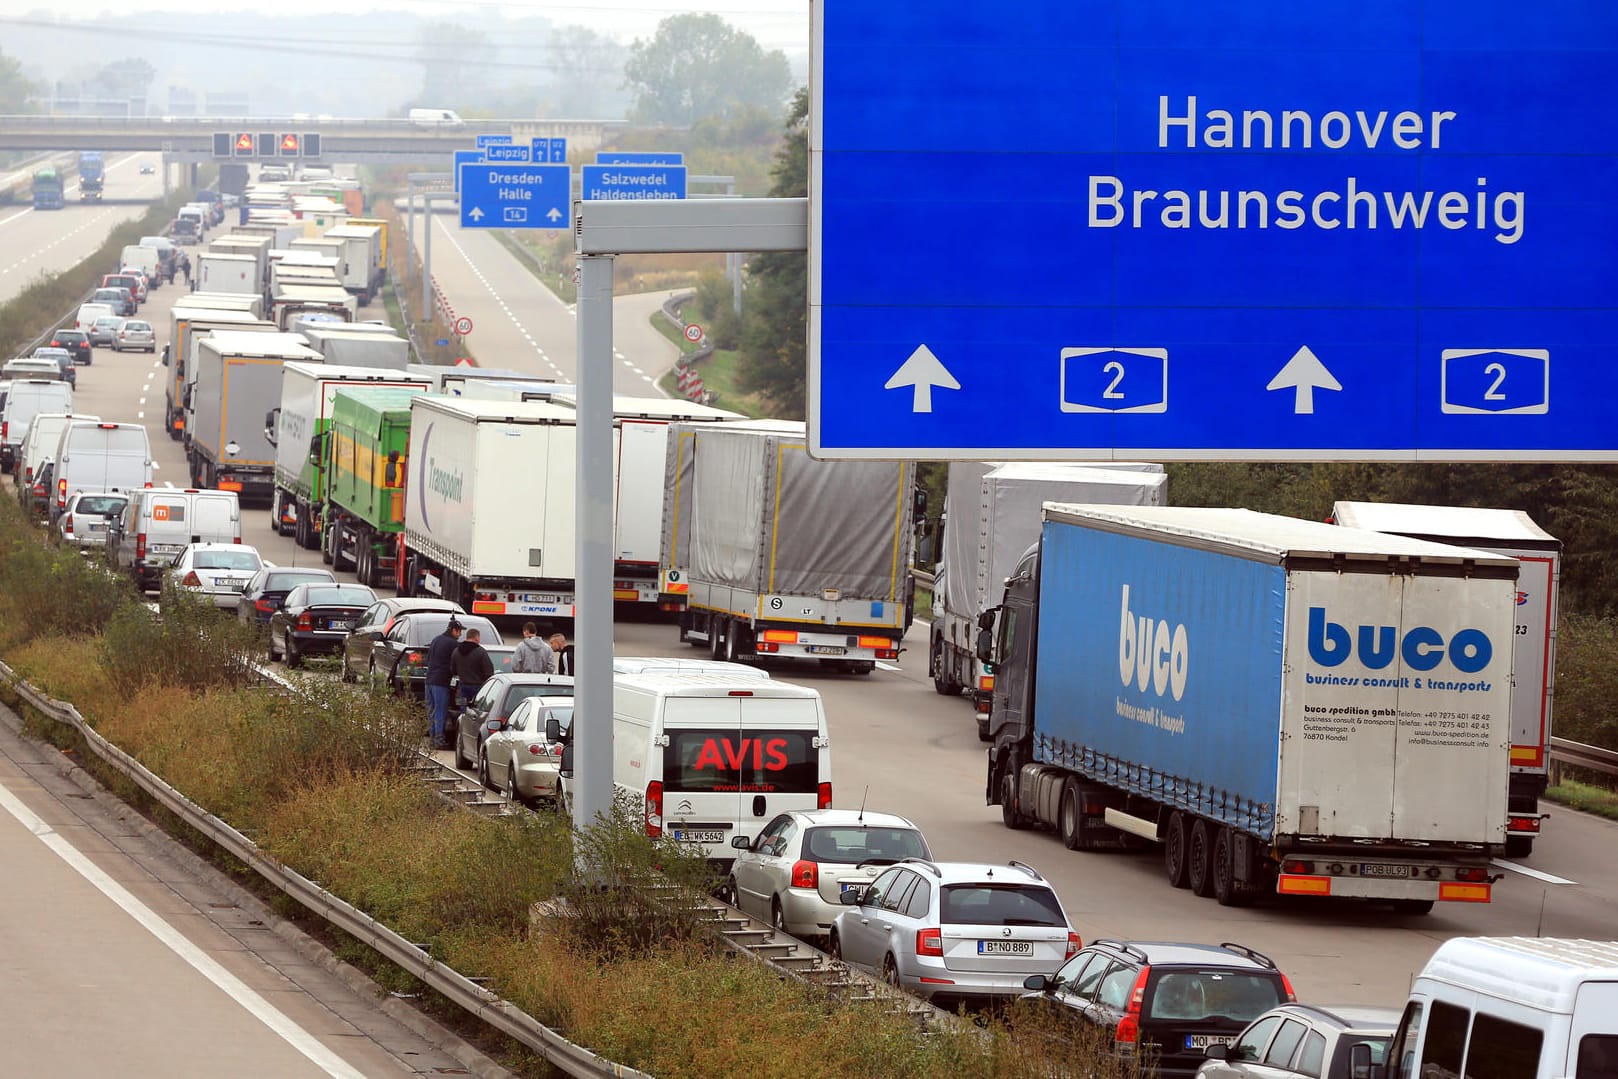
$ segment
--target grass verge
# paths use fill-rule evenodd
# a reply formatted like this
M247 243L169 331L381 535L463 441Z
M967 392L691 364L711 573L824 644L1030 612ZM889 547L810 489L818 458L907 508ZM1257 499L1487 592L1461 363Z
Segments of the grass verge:
M912 1021L871 1004L834 1002L816 988L791 982L714 944L689 916L619 886L658 873L689 890L711 886L708 866L668 841L647 839L626 804L613 820L577 834L554 812L487 820L448 805L420 785L405 766L425 727L419 705L308 677L294 693L272 693L255 684L240 658L249 641L234 622L186 594L165 595L160 617L129 586L74 550L49 544L10 499L0 499L0 653L31 682L76 705L91 725L199 804L255 838L266 853L344 898L553 1028L613 1060L666 1078L737 1075L787 1078L813 1073L897 1076L1124 1076L1138 1073L1101 1055L1111 1032L1094 1031L1095 1043L1043 1009L1014 1009L992 1020L922 1037ZM185 842L203 842L70 740L66 729L33 716L30 730L76 752L110 789L136 804ZM504 1060L522 1075L553 1075L544 1062L508 1044ZM385 980L403 978L371 957L365 964ZM357 941L339 946L346 958L368 958Z
M718 350L697 363L697 369L703 379L704 389L717 395L712 403L717 407L743 413L752 418L762 418L771 415L768 405L756 395L741 392L739 376L740 353L728 350ZM651 320L658 332L681 348L682 353L689 355L694 349L681 332L660 315L654 314ZM671 396L681 396L676 383L676 374L672 370L660 377L659 386Z
M1544 796L1548 800L1578 810L1618 821L1618 791L1605 787L1564 778L1561 782L1547 789Z

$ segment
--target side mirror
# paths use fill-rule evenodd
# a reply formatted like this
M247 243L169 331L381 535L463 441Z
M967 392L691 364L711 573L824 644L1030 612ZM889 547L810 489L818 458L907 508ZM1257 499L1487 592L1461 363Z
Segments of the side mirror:
M1044 974L1035 974L1025 978L1023 985L1025 989L1034 992L1045 992L1053 987L1053 981Z
M389 452L385 468L384 483L385 487L394 487L399 486L401 481L398 462L399 454L396 449Z
M852 888L847 890L842 891L839 896L839 904L849 906L858 906L864 901L865 889L861 888Z
M266 440L273 446L278 446L278 436L279 416L282 409L278 407L268 411L265 416L264 423Z
M1222 1043L1215 1043L1207 1046L1205 1050L1205 1058L1216 1060L1224 1060L1228 1059L1229 1047Z
M546 719L545 734L547 740L553 743L560 743L564 742L559 718L553 716Z
M167 368L170 364L170 355L171 345L165 344L162 350L161 357L161 365Z
M1386 1079L1386 1065L1372 1063L1372 1046L1362 1042L1351 1046L1350 1055L1350 1079Z
M748 836L742 835L736 835L731 838L730 845L734 848L740 850L749 850L751 847L751 842Z
M917 486L913 495L913 517L918 521L924 519L927 513L928 499L926 489Z
M976 644L976 658L988 668L992 664L994 657L994 641L992 631L986 628L979 631Z
M572 744L564 744L559 765L559 775L564 778L573 778L573 754L574 750Z
M992 608L979 613L977 617L977 625L980 630L992 630L994 625L994 619L997 608Z

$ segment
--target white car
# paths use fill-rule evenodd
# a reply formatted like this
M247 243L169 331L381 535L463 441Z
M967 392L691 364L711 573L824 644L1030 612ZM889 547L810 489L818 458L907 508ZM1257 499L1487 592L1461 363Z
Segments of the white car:
M521 701L506 720L488 734L478 751L478 776L486 787L504 792L515 802L528 803L541 798L554 801L558 794L558 782L562 745L547 738L547 721L555 718L564 730L571 724L574 699L570 696L530 696Z
M744 835L732 839L737 852L727 884L728 897L739 909L793 935L806 939L825 936L842 910L841 893L870 885L881 870L906 858L930 859L932 855L922 832L909 820L892 814L861 810L798 810L779 814L749 843Z
M121 517L128 503L128 496L122 493L80 492L72 494L57 521L57 529L63 542L81 547L105 547L109 522L114 518Z
M155 352L155 333L151 324L146 321L134 319L125 319L113 338L112 347L115 352L138 349L151 353Z
M252 546L240 544L194 543L188 545L175 556L169 570L170 579L179 587L195 592L207 598L217 607L235 611L244 587L265 564L258 551Z

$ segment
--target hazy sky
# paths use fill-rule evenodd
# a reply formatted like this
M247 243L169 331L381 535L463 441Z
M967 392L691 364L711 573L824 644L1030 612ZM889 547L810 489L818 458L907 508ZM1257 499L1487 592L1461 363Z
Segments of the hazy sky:
M475 25L480 14L513 18L542 15L557 22L583 25L626 41L651 35L660 19L682 12L710 12L752 35L766 48L792 52L807 50L809 29L809 0L716 0L711 5L691 0L519 0L503 3L481 3L474 0L347 0L334 6L330 0L277 0L272 4L237 4L224 0L152 0L139 6L84 0L65 7L71 19L92 18L104 12L137 17L141 12L180 11L203 15L226 11L243 16L257 8L267 14L316 16L336 11L351 15L369 10L406 12L422 16L451 18L466 25ZM39 0L0 0L0 19L43 16L47 10L62 14L63 8L46 9ZM3 49L4 27L0 22L0 45Z

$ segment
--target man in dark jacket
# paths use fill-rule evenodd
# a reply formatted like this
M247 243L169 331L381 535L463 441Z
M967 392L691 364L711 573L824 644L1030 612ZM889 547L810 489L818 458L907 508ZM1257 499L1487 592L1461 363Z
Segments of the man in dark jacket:
M574 646L568 643L564 634L560 632L554 632L551 637L549 642L556 660L555 674L576 675Z
M446 727L450 696L454 654L458 646L462 625L452 617L443 633L434 638L429 644L425 680L425 690L430 719L432 744L435 749L447 748Z
M474 698L482 686L494 673L491 658L480 642L480 630L474 628L467 631L464 640L456 647L452 660L452 669L458 683L462 709Z

